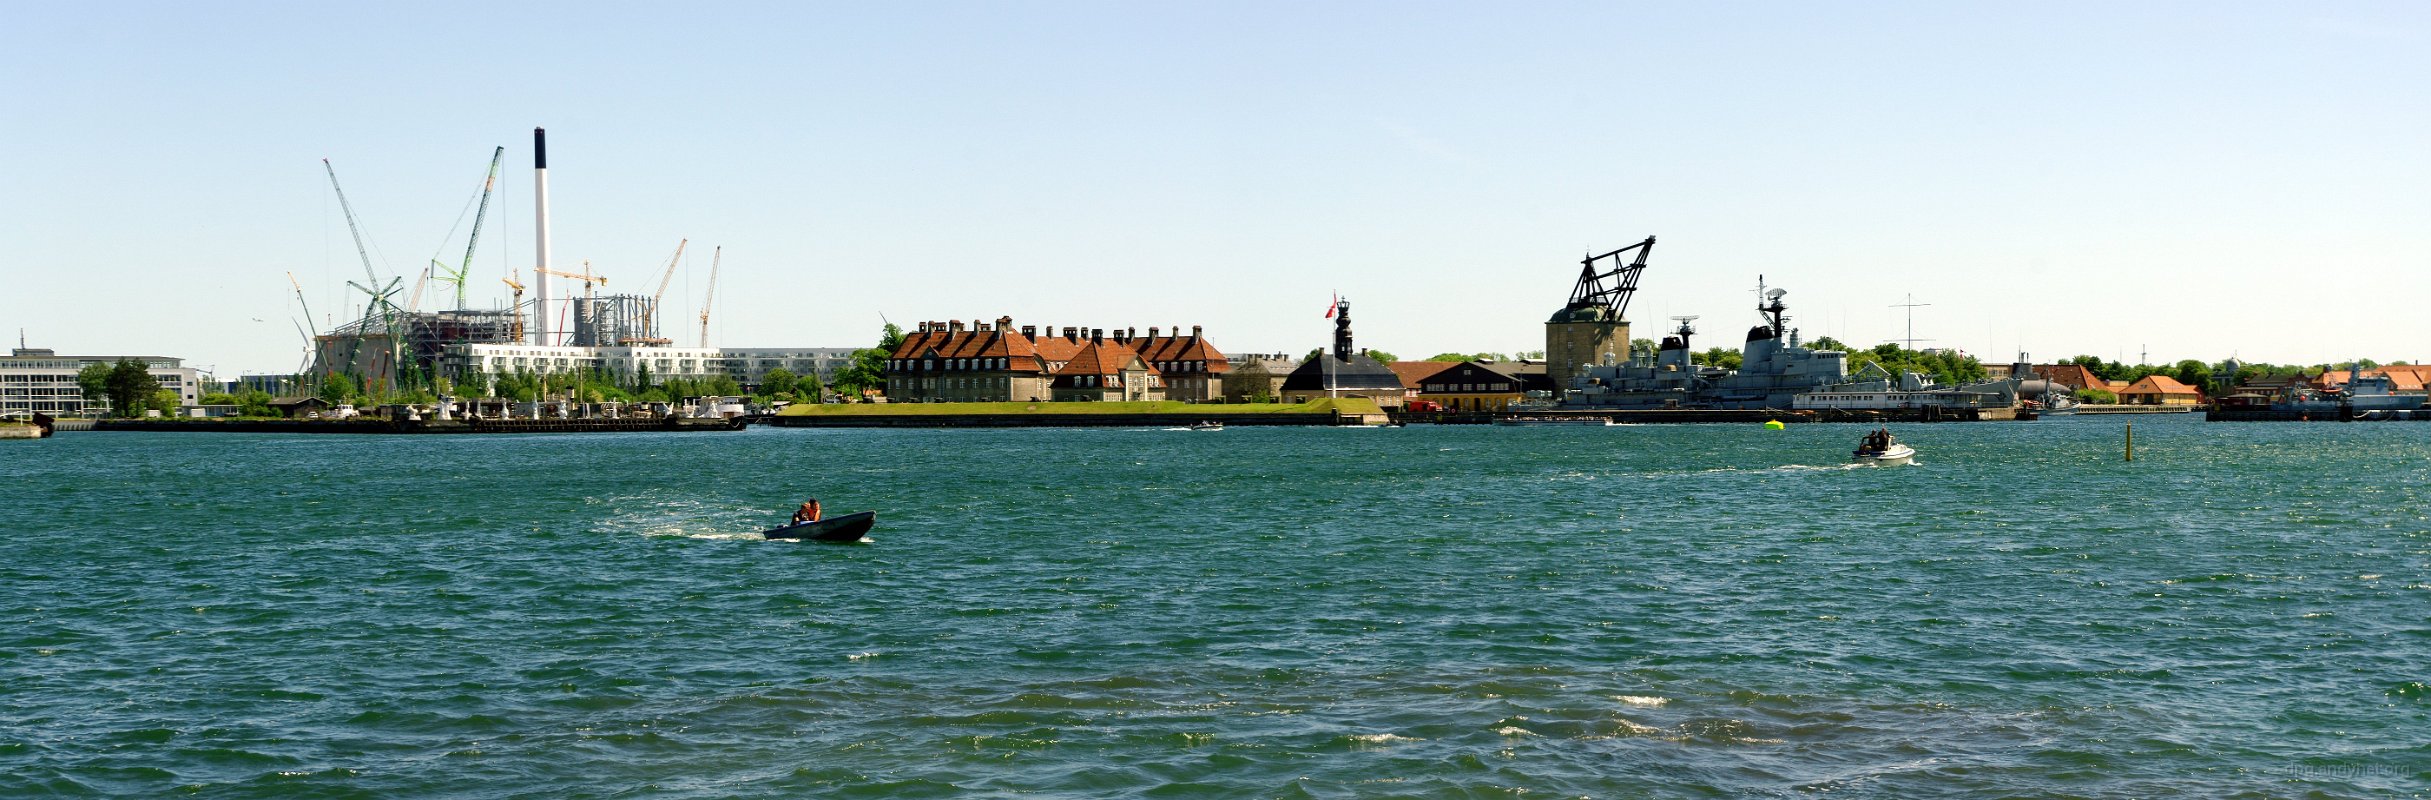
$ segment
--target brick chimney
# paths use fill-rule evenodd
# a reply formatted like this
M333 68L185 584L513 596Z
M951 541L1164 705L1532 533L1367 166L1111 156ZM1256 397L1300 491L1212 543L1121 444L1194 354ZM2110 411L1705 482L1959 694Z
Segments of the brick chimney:
M1194 339L1200 338L1202 334L1202 330L1201 326L1195 325L1191 327L1191 337Z
M1033 325L1025 325L1020 328L1023 337L1028 338L1035 339L1037 335L1037 327Z
M1148 339L1153 340L1159 338L1160 334L1160 328L1153 326L1149 329Z
M1068 342L1075 342L1079 341L1078 333L1076 328L1072 326L1066 326L1062 329L1063 333L1062 335Z
M957 319L950 322L948 327L949 332L959 332L963 330L963 322Z
M1008 315L1001 316L997 319L996 324L998 330L1007 331L1014 330L1012 325L1013 319Z
M1102 343L1104 339L1104 329L1091 329L1091 333L1090 338L1093 343Z

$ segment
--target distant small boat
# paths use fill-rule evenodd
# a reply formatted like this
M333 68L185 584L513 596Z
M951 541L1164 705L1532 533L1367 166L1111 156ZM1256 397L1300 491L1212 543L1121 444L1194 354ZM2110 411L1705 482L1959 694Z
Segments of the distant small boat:
M1203 421L1190 426L1188 430L1197 431L1220 431L1224 429L1224 425L1220 422L1210 421Z
M832 542L848 542L859 541L874 526L875 512L860 512L810 522L796 523L764 531L763 536L768 539L790 539Z
M1855 463L1879 466L1892 466L1911 464L1916 451L1910 447L1897 441L1886 428L1869 433L1852 455L1852 459Z

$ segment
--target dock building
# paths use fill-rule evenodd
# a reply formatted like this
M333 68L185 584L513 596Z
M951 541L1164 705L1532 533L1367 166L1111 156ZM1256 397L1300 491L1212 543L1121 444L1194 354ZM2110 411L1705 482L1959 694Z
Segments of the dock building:
M1450 411L1502 411L1526 399L1527 382L1512 370L1516 363L1472 361L1459 362L1428 362L1395 361L1390 366L1402 379L1409 399L1431 401Z

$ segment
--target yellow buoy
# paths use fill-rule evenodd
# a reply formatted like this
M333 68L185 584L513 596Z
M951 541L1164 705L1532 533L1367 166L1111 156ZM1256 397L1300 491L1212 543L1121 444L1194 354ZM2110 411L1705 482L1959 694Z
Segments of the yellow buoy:
M1780 430L1785 429L1786 425L1782 422L1778 420L1769 420L1763 424L1767 430Z

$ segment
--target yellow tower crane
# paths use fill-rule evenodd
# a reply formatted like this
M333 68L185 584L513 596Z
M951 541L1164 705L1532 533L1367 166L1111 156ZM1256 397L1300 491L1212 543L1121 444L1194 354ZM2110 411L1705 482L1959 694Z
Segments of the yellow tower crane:
M515 321L512 326L513 340L519 342L523 340L524 326L521 308L521 299L525 290L524 285L508 277L500 279L512 290L513 298L509 308L515 313Z

